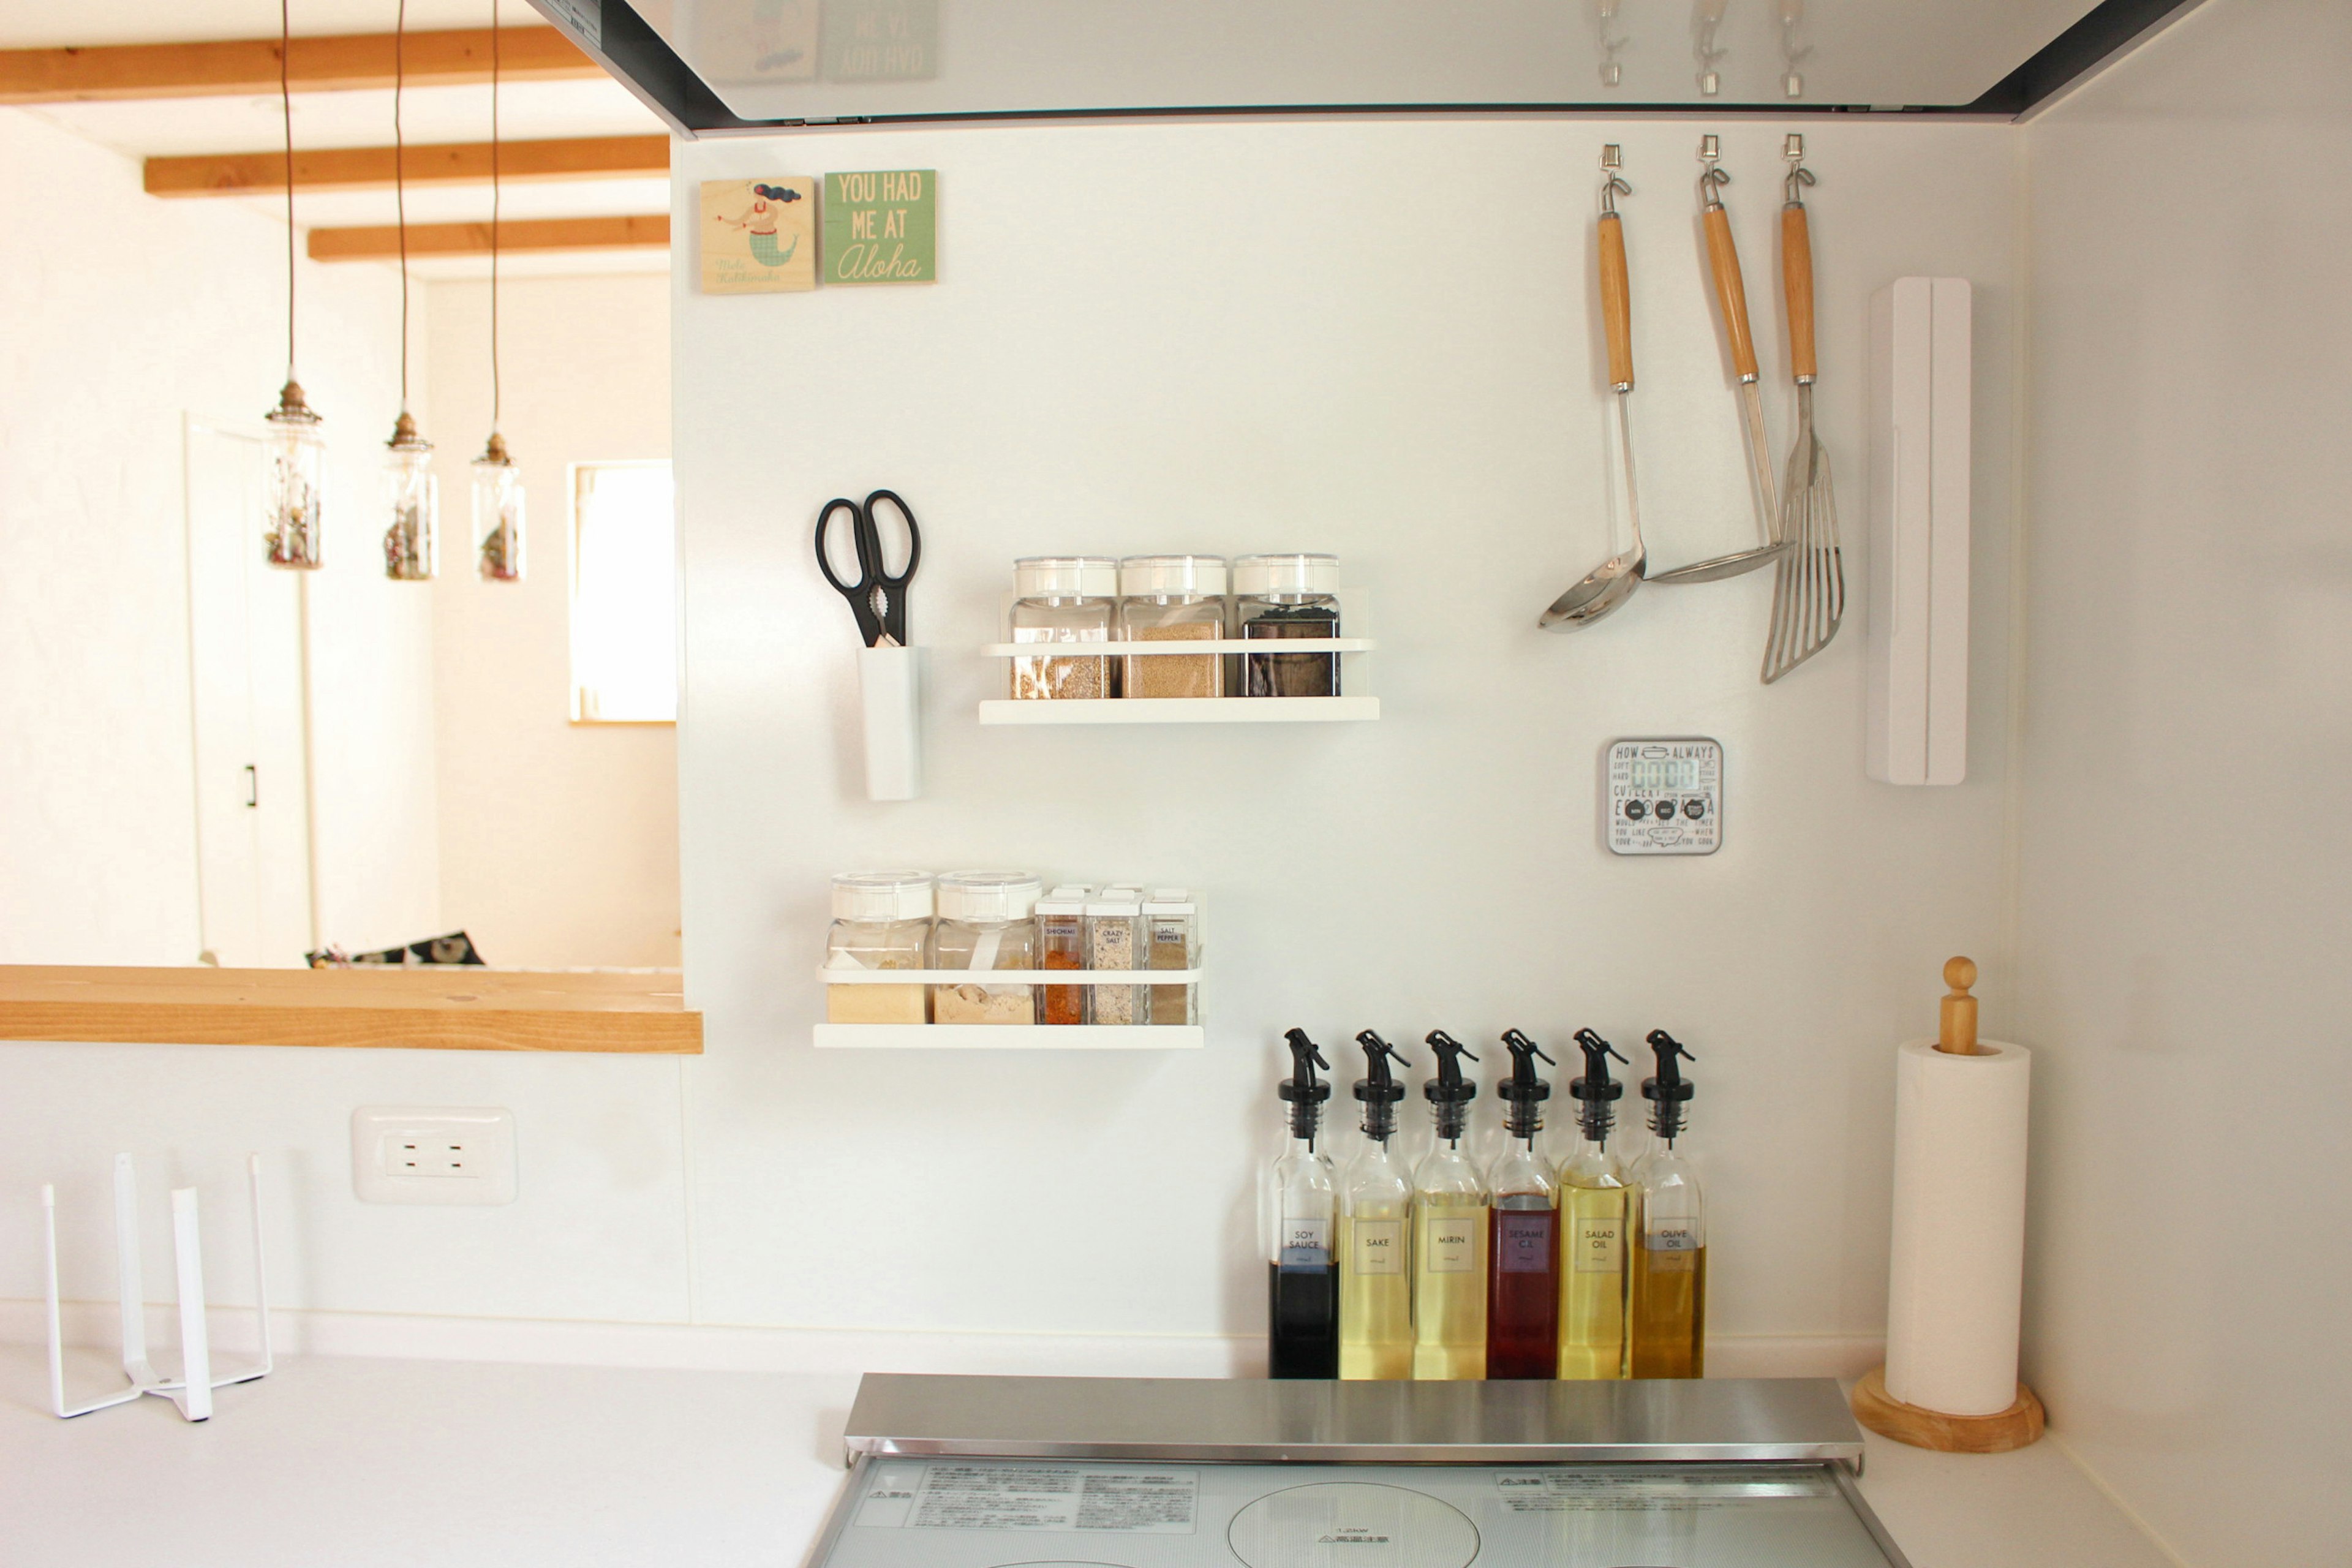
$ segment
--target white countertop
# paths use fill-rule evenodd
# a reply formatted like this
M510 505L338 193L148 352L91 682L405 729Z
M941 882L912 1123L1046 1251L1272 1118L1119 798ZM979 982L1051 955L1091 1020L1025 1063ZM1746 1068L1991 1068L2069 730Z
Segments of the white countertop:
M856 1377L658 1371L325 1357L284 1358L268 1381L219 1390L215 1418L193 1426L156 1397L63 1423L47 1414L45 1356L37 1347L0 1346L0 1553L8 1568L57 1564L173 1568L576 1568L802 1563L843 1479L839 1435L856 1386ZM1996 1458L1934 1455L1871 1437L1862 1489L1917 1568L2172 1568L2053 1443ZM69 1388L106 1387L105 1358L79 1352L69 1360Z

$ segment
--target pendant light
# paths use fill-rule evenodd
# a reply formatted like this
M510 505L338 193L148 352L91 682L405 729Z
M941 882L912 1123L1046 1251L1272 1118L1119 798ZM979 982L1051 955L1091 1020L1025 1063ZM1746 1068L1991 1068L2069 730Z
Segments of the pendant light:
M491 428L483 453L471 463L473 537L479 575L488 582L518 582L525 571L525 497L520 477L499 431L500 393L499 353L499 272L500 200L499 94L499 33L496 4L493 0L490 30L491 59L491 111L490 162L493 199L490 226L489 353L493 396Z
M265 559L270 566L292 570L316 570L322 564L320 505L324 450L320 416L309 407L294 372L296 262L293 148L290 110L290 83L287 59L290 43L290 0L281 0L281 107L284 129L287 220L288 323L288 373L278 406L268 415Z
M431 580L436 571L439 503L437 481L431 466L432 444L421 436L408 408L410 279L407 268L404 199L404 143L402 132L402 109L404 82L404 0L400 0L395 28L395 86L394 94L395 193L401 272L401 408L390 440L386 468L391 521L383 539L386 576L398 581Z

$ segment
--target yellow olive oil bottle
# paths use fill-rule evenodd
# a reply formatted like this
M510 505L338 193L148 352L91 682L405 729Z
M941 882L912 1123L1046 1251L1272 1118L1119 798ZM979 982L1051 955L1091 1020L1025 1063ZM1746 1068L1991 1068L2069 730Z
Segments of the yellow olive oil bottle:
M1696 1059L1664 1030L1653 1030L1646 1038L1656 1055L1657 1075L1643 1081L1643 1095L1652 1102L1651 1127L1661 1142L1640 1162L1635 1173L1636 1209L1629 1261L1629 1375L1635 1378L1695 1378L1703 1376L1706 1298L1706 1236L1703 1197L1696 1171L1675 1146L1687 1121L1684 1110L1695 1094L1694 1086L1681 1077L1679 1062Z

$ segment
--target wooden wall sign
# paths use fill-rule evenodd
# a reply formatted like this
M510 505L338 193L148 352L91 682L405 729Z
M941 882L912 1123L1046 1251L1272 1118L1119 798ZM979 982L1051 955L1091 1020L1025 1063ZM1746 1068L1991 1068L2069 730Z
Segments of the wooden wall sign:
M828 284L882 284L930 282L937 277L937 173L929 170L830 174L825 176L824 226L824 281Z
M779 176L759 181L713 181L701 183L698 231L700 290L710 295L808 290L816 287L815 181L811 176Z

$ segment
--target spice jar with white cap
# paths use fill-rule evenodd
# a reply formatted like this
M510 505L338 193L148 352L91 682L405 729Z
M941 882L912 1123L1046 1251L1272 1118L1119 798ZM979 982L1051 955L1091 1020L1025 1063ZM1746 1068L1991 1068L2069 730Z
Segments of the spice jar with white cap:
M919 870L840 873L832 879L831 905L834 920L827 935L826 970L924 970L930 964L934 905L934 878ZM838 1024L922 1024L928 1022L928 988L917 983L829 984L826 988L826 1021Z
M1037 969L1039 935L1034 911L1043 889L1038 876L1019 871L960 871L941 876L937 889L936 964L939 969L976 972L971 981L933 984L932 1018L936 1024L1029 1024L1038 1022L1034 984L992 984L977 977L977 972Z
M1015 561L1015 601L1008 616L1010 640L1014 643L1108 643L1113 639L1119 566L1112 557L1045 556ZM1016 656L1011 659L1010 693L1013 699L1100 699L1119 696L1118 663L1104 656L1068 654Z
M1126 642L1214 641L1225 636L1228 565L1223 557L1181 554L1130 557L1119 563L1119 637ZM1225 661L1220 654L1125 658L1122 692L1128 698L1210 698L1225 696Z
M1337 637L1340 635L1337 557L1328 553L1244 555L1234 563L1232 576L1239 636L1244 640ZM1328 697L1340 695L1339 655L1333 653L1251 653L1244 654L1243 695L1252 697Z

